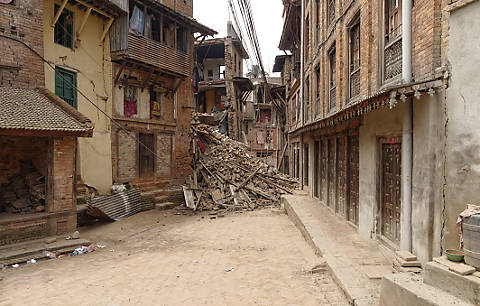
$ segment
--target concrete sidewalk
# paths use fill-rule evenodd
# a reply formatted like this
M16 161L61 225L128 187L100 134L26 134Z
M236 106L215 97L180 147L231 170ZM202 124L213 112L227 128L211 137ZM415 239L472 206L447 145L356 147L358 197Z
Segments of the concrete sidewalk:
M372 240L365 239L356 232L355 228L339 217L334 215L331 211L317 200L311 198L307 195L302 193L292 195L282 196L282 203L287 213L302 233L310 245L321 255L325 258L334 278L354 305L378 305L379 301L381 277L393 273L392 262L394 252L388 251Z

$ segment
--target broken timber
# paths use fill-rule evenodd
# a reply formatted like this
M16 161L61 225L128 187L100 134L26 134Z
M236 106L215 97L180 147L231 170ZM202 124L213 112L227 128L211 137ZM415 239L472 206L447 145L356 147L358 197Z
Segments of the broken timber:
M198 123L198 120L194 119L191 127L193 152L192 165L193 173L188 179L184 187L184 194L187 207L196 210L222 209L227 210L251 210L257 208L279 204L281 194L291 194L297 186L297 181L279 173L273 168L250 154L247 147L243 144L235 141L217 132L215 127Z

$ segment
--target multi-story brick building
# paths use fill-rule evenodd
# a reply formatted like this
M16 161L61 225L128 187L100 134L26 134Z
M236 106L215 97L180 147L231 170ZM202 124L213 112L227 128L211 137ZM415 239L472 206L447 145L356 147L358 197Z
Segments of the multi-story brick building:
M474 102L478 89L474 85L479 75L472 70L478 61L478 53L472 50L479 41L479 37L466 29L479 23L472 15L480 13L480 3L476 1L445 1L423 0L413 2L404 0L346 1L297 0L284 2L284 28L279 49L292 51L290 56L277 57L278 71L282 71L288 102L290 172L301 180L303 186L311 195L356 227L363 236L377 239L393 249L411 250L424 262L448 248L457 248L458 239L455 229L456 218L468 202L478 202L480 197L471 191L480 177L476 169L480 162L470 154L479 138L473 131L479 127L474 119L479 110Z
M269 165L276 168L279 167L278 162L280 158L281 145L283 137L283 133L281 133L281 116L283 109L279 104L271 93L272 88L279 86L281 82L279 78L271 77L266 77L267 84L263 78L251 78L254 89L248 97L244 108L243 117L243 129L242 134L252 154L258 158L264 159Z
M52 92L44 88L46 71L50 67L42 59L45 53L43 39L44 15L42 1L9 0L0 2L0 91L0 245L71 232L76 228L76 213L74 188L76 172L75 162L77 137L92 137L93 125L90 120Z
M227 36L222 38L215 38L197 42L195 46L195 62L198 73L198 92L196 95L196 111L200 113L217 113L215 122L221 125L220 131L233 139L240 141L245 141L242 134L243 120L242 114L246 98L253 88L251 81L247 78L243 78L243 61L249 58L248 54L243 45L242 41L234 29L232 24L228 22L227 29Z
M144 193L148 192L159 200L172 192L181 195L180 185L190 171L190 149L189 126L194 105L194 94L192 84L194 67L193 62L195 34L201 39L216 32L198 23L193 17L193 1L174 0L164 1L141 1L131 0L125 1L128 12L117 19L112 26L110 40L111 56L113 63L113 118L125 128L112 125L111 134L111 160L113 181L117 183L129 182L140 187Z

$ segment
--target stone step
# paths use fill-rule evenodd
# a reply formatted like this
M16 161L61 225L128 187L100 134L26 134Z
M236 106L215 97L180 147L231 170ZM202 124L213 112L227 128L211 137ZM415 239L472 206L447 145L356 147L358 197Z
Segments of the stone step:
M426 264L425 268L424 283L449 293L465 301L476 305L480 305L480 277L472 275L463 276L452 271L447 266L437 262L430 262Z
M91 244L91 242L85 239L79 239L67 240L62 236L58 236L57 241L50 244L45 243L45 239L41 239L22 243L5 246L0 249L0 264L7 265L18 263L24 263L28 260L33 259L37 259L35 260L46 258L43 252L48 251L55 252L59 254L71 252L82 246L87 246Z
M385 276L384 277L381 284L380 306L426 306L461 305L475 305L466 302L442 290L424 283L421 276L409 273L399 273Z

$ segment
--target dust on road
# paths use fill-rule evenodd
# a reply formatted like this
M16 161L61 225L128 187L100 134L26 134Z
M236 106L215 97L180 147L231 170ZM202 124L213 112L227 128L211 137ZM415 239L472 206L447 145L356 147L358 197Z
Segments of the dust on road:
M0 305L219 305L349 305L343 294L327 273L313 274L302 272L320 261L295 227L281 211L276 209L266 209L259 211L231 215L213 220L207 214L184 216L175 215L175 211L154 211L144 212L124 220L80 229L82 236L107 247L99 249L93 253L60 259L40 261L36 264L26 265L0 273Z

